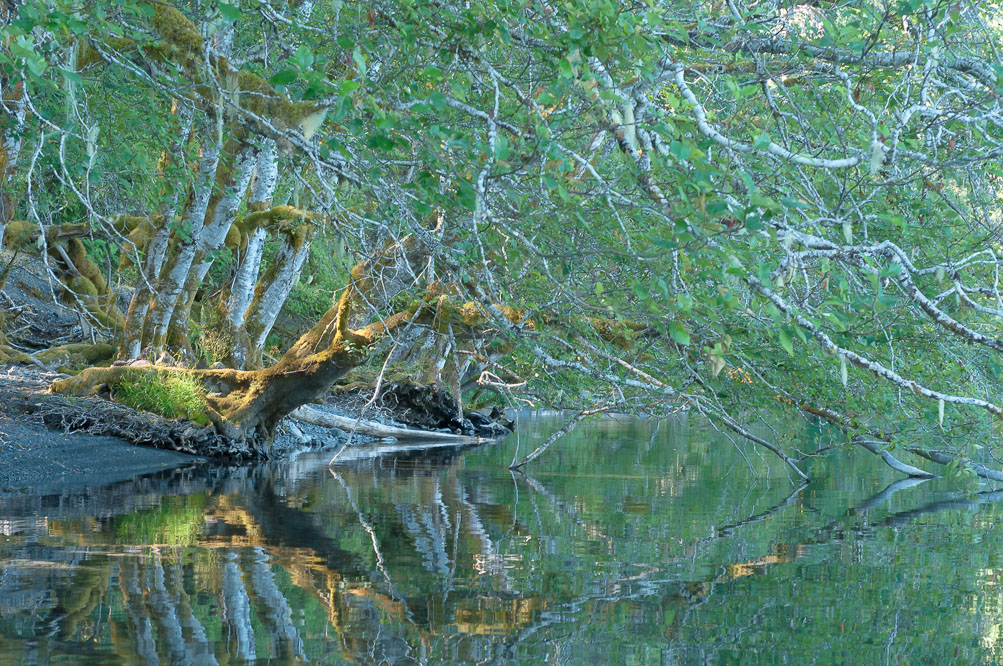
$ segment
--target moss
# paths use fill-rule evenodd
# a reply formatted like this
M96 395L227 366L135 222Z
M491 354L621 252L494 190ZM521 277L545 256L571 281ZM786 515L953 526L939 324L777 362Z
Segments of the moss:
M53 367L66 374L75 374L89 367L110 363L114 356L116 350L113 345L101 343L93 344L76 343L54 347L37 353L34 357L46 366Z
M100 270L90 259L87 255L86 247L79 238L71 238L67 245L67 251L70 258L76 271L90 282L97 291L98 295L107 293L107 284L103 275Z
M69 280L68 285L73 292L79 296L84 297L95 297L99 295L99 291L92 281L83 276L75 276Z
M251 112L270 119L290 128L299 126L304 119L318 112L323 107L315 103L303 102L295 103L277 92L265 79L247 71L240 71L236 73L241 106ZM228 63L220 62L221 68L229 69Z
M10 220L6 226L3 241L3 245L11 249L23 247L32 241L36 226L24 220Z
M485 319L481 311L473 301L465 303L459 307L459 313L461 321L466 325L473 327L481 325L485 323ZM523 320L526 314L525 310L511 307L506 305L495 304L506 319L513 324L523 324ZM524 326L529 330L536 330L536 323L531 319L524 322Z
M26 354L10 347L6 345L0 344L0 364L8 364L21 363L26 364L31 362L30 357Z
M262 227L268 227L285 222L291 222L298 223L304 220L314 220L324 218L322 214L309 211L304 211L288 205L281 205L271 208L248 213L241 221L242 225L250 229Z
M183 60L197 57L203 50L203 39L195 24L177 8L164 4L152 4L154 8L154 15L151 22L158 34L166 43L170 45L174 55Z
M225 246L227 249L234 250L246 248L246 241L238 225L234 224L230 228L227 233L225 241Z
M80 41L77 52L76 65L78 70L83 70L92 65L102 63L103 59L99 51L86 41ZM126 52L136 48L137 44L134 40L123 37L111 37L103 40L103 44L110 50L121 52Z
M136 230L142 226L150 226L151 222L149 218L145 216L136 216L121 214L113 218L111 224L116 231L121 234L126 234Z

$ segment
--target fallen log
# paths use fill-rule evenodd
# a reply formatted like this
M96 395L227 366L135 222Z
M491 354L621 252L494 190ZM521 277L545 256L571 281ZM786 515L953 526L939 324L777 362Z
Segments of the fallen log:
M290 417L319 426L333 428L362 435L384 438L391 437L398 439L416 439L445 441L457 443L474 443L487 441L483 438L443 432L420 430L390 426L373 421L336 415L308 405L304 405L291 412Z

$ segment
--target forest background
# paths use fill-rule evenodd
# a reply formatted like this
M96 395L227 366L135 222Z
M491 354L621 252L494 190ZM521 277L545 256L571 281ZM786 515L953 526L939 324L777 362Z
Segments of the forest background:
M591 414L620 411L661 417L686 409L778 456L796 477L813 449L753 432L794 415L827 424L903 473L920 476L928 462L996 481L1003 340L998 339L1003 67L999 3L930 0L815 2L410 1L364 2L49 2L5 4L0 79L3 107L0 226L6 269L25 262L43 266L53 297L77 310L85 345L58 352L75 375L52 386L56 393L126 397L171 384L176 414L267 454L277 426L289 413L348 380L377 386L390 375L440 385L463 407L497 404L568 409L566 431ZM32 360L11 339L2 352L8 360Z

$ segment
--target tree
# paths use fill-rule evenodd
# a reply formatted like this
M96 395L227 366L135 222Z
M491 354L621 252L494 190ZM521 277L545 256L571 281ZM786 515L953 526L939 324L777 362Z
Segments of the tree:
M266 447L278 420L375 355L414 359L457 394L478 389L577 411L612 409L662 415L689 408L779 454L797 474L801 451L753 433L748 424L784 409L829 422L903 472L924 473L894 457L896 445L940 464L965 459L977 475L1001 478L973 443L992 436L1003 408L993 397L1001 373L997 242L1002 72L997 53L996 3L877 2L745 6L741 3L437 2L165 5L132 1L96 7L84 23L69 5L25 5L7 29L6 81L22 79L24 124L27 141L11 164L29 236L36 232L57 278L99 335L115 339L121 357L190 358L193 327L223 331L232 349L225 369L183 370L205 382L216 428ZM317 324L267 368L262 353L278 314L310 256L330 257L344 288ZM112 384L133 370L94 368L55 387L77 393ZM110 243L123 265L103 274L94 261L96 242ZM134 287L126 313L115 302L111 281Z

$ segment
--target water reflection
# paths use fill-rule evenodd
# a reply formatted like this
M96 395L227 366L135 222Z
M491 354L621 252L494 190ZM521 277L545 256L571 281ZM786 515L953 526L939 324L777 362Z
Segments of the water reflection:
M525 473L508 473L507 462L537 444L558 423L538 418L524 423L518 437L487 448L374 458L354 451L329 471L327 453L257 468L176 470L126 483L43 496L2 496L0 512L0 663L150 663L154 664L495 662L620 663L790 662L795 663L975 662L996 660L1003 621L999 552L1003 539L993 531L1003 492L962 493L948 482L898 481L869 456L838 455L817 468L811 485L793 486L783 469L683 421L660 425L614 420L583 427ZM791 431L809 449L821 433Z

